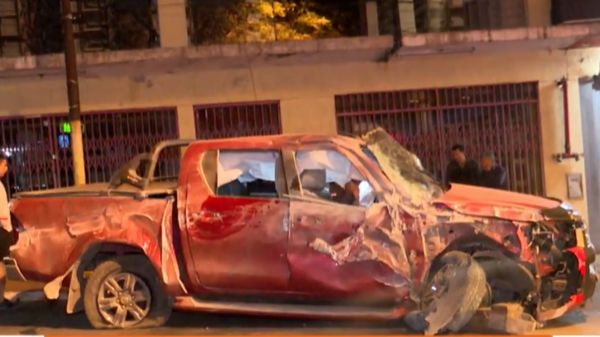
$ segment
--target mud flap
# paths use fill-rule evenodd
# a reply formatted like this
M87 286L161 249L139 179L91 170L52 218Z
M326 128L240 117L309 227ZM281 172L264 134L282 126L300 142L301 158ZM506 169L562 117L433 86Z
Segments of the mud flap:
M74 268L79 265L76 263L70 267L67 272L60 276L56 278L52 281L46 284L43 289L45 295L48 300L57 300L60 295L60 290L62 289L62 285L65 278L71 274L73 270L77 270Z
M73 272L71 274L70 284L67 302L66 311L69 314L80 312L84 310L83 306L82 293L82 284L84 279L83 276L83 271L80 270L81 263L82 262L78 260L73 266Z

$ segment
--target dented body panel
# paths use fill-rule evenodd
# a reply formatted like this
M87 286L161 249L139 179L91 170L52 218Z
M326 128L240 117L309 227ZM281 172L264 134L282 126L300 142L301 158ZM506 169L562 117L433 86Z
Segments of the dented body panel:
M27 279L43 282L49 282L63 274L89 249L95 245L100 245L99 252L103 251L125 253L129 251L142 251L155 267L167 287L178 289L177 262L172 255L173 250L171 224L172 203L164 199L148 199L140 201L124 197L114 197L92 198L41 198L21 199L12 202L12 210L22 225L17 242L11 249L11 255L24 267L20 270ZM162 235L166 236L167 240L161 240Z
M251 313L275 314L276 310L240 305L234 308L229 305L214 306L194 304L193 298L206 296L243 302L248 298L261 298L270 303L296 301L304 303L332 302L366 306L387 304L394 309L390 315L360 313L365 317L396 317L415 307L414 296L425 280L430 266L440 255L449 250L494 251L512 259L550 283L559 278L571 285L568 302L551 290L547 300L538 306L539 316L552 319L584 303L594 279L589 254L594 249L586 239L583 222L573 210L556 200L454 184L448 192L426 175L413 155L381 134L371 134L360 140L337 136L311 135L284 135L194 142L186 149L177 183L159 185L145 179L148 188L97 186L21 194L10 204L19 233L18 240L11 250L13 260L26 280L49 282L62 276L92 248L107 254L137 253L145 255L153 264L167 294L178 298L177 305L191 309ZM301 189L294 194L293 180L301 177L295 158L296 151L321 150L336 151L348 160L374 191L377 200L367 207L341 204L309 197ZM218 150L257 150L278 153L274 164L276 195L265 197L222 195L217 192ZM558 275L556 251L575 256L576 266L568 265L568 275ZM106 258L100 253L86 258L84 269L93 271L94 259ZM314 312L314 317L344 316L332 309ZM545 212L552 209L567 215L565 220ZM309 315L311 310L295 311L299 317ZM357 317L361 315L348 313L345 317Z

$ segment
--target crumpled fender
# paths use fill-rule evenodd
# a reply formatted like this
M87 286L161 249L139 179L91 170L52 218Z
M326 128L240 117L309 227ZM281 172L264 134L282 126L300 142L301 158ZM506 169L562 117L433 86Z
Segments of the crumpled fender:
M146 234L137 237L148 238L143 242L139 242L140 246L132 246L129 237L111 236L110 231L105 241L97 241L88 245L84 252L66 272L45 285L44 290L45 296L51 300L58 299L65 279L69 277L69 287L66 311L70 313L75 313L83 310L82 291L85 287L84 273L86 269L100 253L115 253L119 254L136 253L141 253L147 256L156 268L167 294L174 296L186 294L187 290L181 278L179 266L173 243L173 233L172 218L174 202L174 197L167 200L163 213L159 231L160 237L151 240ZM138 227L142 231L149 226L143 220L147 217L136 216L127 220L129 228ZM79 225L80 229L87 233L84 226ZM92 223L97 224L98 220Z

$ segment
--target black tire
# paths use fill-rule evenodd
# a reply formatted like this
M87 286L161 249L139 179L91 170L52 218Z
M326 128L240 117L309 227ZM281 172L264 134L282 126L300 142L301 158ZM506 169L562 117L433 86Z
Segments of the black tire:
M470 255L457 251L452 251L445 254L434 262L421 290L421 311L410 314L405 319L406 323L414 330L422 331L427 335L433 335L441 331L446 330L456 333L470 321L482 302L488 291L484 270L479 265ZM434 287L435 276L443 272L448 274L445 290L434 299L425 298L428 291Z
M525 300L529 294L536 292L537 287L535 278L531 270L518 261L508 258L500 254L486 253L477 253L472 256L483 269L486 275L487 282L492 292L490 300L490 304L509 303L519 303Z
M84 306L86 315L91 325L97 329L147 328L163 326L167 322L171 314L173 305L173 300L166 295L156 274L154 267L146 257L142 255L125 255L100 263L95 269L92 275L86 284L84 292ZM101 312L98 302L98 296L103 284L111 277L120 274L128 274L135 275L147 288L151 296L148 306L149 310L142 320L133 325L127 326L116 326L104 318Z

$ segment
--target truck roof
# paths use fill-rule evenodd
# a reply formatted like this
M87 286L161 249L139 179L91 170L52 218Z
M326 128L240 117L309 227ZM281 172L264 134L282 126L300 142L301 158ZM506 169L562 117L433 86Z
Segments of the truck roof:
M258 146L266 144L277 147L287 144L330 143L344 143L350 146L361 145L365 143L360 139L337 135L313 134L282 134L278 135L271 135L212 139L205 140L193 139L180 139L163 141L156 144L153 151L156 156L162 149L174 146L189 147L198 151L202 151L205 146L236 147L236 144L244 144L246 148L250 144L254 144ZM174 183L162 183L154 184L152 188L142 189L125 184L122 185L117 188L111 188L109 183L97 183L77 186L34 191L28 191L17 193L15 198L40 197L73 196L126 195L135 194L141 191L147 194L171 192L175 190Z
M325 142L332 142L335 140L363 144L361 139L338 135L314 134L280 134L278 135L248 136L244 137L225 138L202 140L195 140L190 143L190 146L200 146L210 144L252 143L261 144L269 143L276 146L279 145L283 145L287 143L302 143ZM168 142L176 142L174 141L165 141Z

